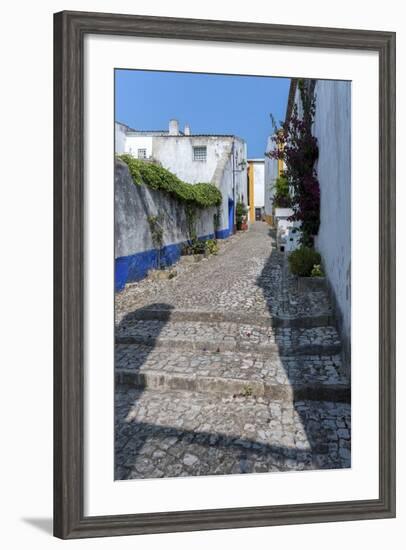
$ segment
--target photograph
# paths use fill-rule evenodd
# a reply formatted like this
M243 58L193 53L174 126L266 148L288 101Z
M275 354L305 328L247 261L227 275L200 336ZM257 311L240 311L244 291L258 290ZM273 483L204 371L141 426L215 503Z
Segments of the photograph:
M270 473L351 468L351 81L143 70L116 68L115 72L114 139L114 185L115 435L114 480L126 480L197 476Z
M406 278L405 230L396 207L406 203L406 186L395 182L406 140L406 108L397 108L396 93L406 81L406 33L401 3L368 5L342 0L337 10L323 0L275 5L258 0L228 3L151 0L147 3L45 0L39 3L23 1L4 4L2 29L4 130L3 198L3 363L2 425L2 546L7 550L60 550L64 540L69 550L155 550L243 550L273 546L306 550L341 550L358 546L380 550L405 538L405 491L406 430L397 428L405 417L401 383L406 358L401 281Z

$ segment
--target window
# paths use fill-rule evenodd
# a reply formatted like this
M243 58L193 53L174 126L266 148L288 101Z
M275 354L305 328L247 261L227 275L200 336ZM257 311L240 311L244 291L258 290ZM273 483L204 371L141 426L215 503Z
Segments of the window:
M146 149L144 148L140 149L138 149L138 159L146 159L147 157L146 153Z
M195 146L197 147L193 147L193 160L196 161L206 161L207 159L207 147L205 146Z

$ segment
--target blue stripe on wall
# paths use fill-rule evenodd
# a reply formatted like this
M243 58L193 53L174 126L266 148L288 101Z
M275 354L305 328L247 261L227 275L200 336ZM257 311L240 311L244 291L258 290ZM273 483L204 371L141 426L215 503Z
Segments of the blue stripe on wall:
M158 264L158 253L156 249L152 249L128 256L120 257L115 260L115 291L121 290L125 287L126 283L143 279L151 269L156 269ZM161 264L167 265L171 265L179 260L181 251L181 244L173 244L164 247L161 251Z
M115 259L115 290L119 291L124 289L126 283L141 280L146 276L149 270L157 268L158 262L158 250L152 249L131 255ZM181 248L183 243L178 243L165 246L161 251L161 264L168 266L178 261L181 254ZM229 234L229 229L216 231L216 237L219 239L227 238ZM210 234L198 238L201 240L206 240L214 238L214 234Z
M224 229L216 231L216 238L219 239L225 239L229 237L230 236L230 232L229 228L225 228L227 229Z

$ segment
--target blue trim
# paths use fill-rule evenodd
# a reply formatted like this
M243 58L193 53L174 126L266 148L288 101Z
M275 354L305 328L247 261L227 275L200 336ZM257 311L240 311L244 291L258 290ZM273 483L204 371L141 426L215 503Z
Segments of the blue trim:
M205 240L214 239L215 237L214 233L212 233L210 234L199 237L198 236L198 240L202 240L205 241Z
M148 271L157 267L158 259L158 252L155 248L146 251L123 257L116 258L115 263L115 290L119 291L124 289L126 283L143 279L147 275ZM161 262L165 265L171 265L179 260L181 251L181 244L172 244L164 247L161 251Z
M227 229L224 229L216 231L216 238L219 239L225 239L229 237L230 235L230 233L229 228L225 228Z
M158 252L155 248L145 251L136 253L132 255L121 257L115 259L115 291L123 290L127 283L143 279L151 269L156 269L158 261ZM161 251L161 264L168 266L174 264L180 259L182 243L166 245ZM215 236L220 239L227 238L228 234L228 229L217 231ZM214 238L214 233L199 237L199 240L206 240Z
M234 203L233 199L229 198L228 201L228 210L229 226L228 231L229 229L229 235L233 234L234 230Z

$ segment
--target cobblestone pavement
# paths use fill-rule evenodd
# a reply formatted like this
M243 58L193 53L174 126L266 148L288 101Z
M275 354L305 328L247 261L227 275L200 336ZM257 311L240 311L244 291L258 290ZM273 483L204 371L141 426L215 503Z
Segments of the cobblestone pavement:
M283 354L293 350L304 353L331 351L329 352L340 352L340 341L336 329L330 326L305 329L301 328L276 328L235 323L217 322L204 322L188 321L167 323L159 320L129 320L117 329L116 336L118 342L148 344L149 341L153 341L155 347L169 345L182 349L195 349L219 351L230 350L245 350L278 351Z
M148 279L128 286L116 298L116 315L118 323L131 311L159 302L167 308L171 306L176 310L207 310L213 313L223 312L230 313L235 312L252 313L256 318L264 316L269 318L270 314L284 318L323 315L331 315L331 308L327 294L321 290L299 294L295 277L291 276L284 260L285 254L272 249L272 240L269 234L269 225L258 221L246 234L238 234L223 242L219 241L221 245L219 254L196 263L185 262L183 258L176 268L178 275L172 279L152 281Z
M296 279L288 272L285 255L272 249L272 239L267 224L256 222L247 233L237 235L221 243L219 255L196 263L181 261L176 267L177 277L167 280L147 279L127 286L116 298L116 438L115 479L261 472L323 468L350 467L350 387L340 357L341 343L335 327L328 297L325 291L298 291Z
M281 356L276 353L266 356L260 353L227 351L215 354L211 352L159 349L152 350L148 347L140 345L121 345L117 347L116 360L119 366L116 373L117 382L150 389L184 389L196 391L205 391L225 395L242 395L248 393L254 396L263 396L279 398L298 398L300 392L302 399L308 394L319 399L328 399L340 401L348 399L348 380L342 372L340 356L336 355L308 356Z
M249 397L219 397L202 393L167 391L163 392L151 391L120 390L117 394L116 478L124 479L233 473L266 472L326 468L340 468L350 463L350 405L312 401L297 401L294 406L288 402Z

